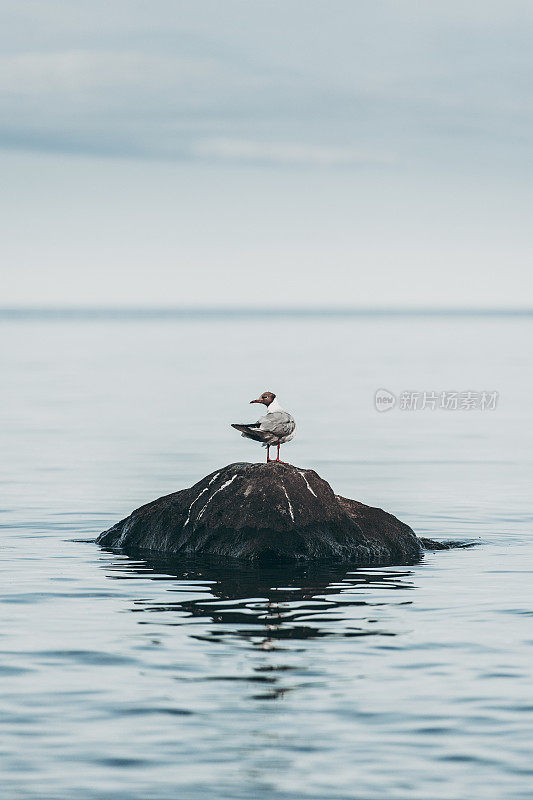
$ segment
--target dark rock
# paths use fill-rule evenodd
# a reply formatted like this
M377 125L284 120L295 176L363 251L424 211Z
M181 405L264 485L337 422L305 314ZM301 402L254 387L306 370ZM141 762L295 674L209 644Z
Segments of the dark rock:
M467 541L450 540L440 541L422 537L418 539L425 550L446 550L459 548L463 549L475 546L477 542Z
M225 556L262 563L292 561L311 561L325 559L362 565L413 562L421 556L422 546L411 528L383 510L335 495L329 484L313 471L275 462L266 464L237 463L229 465L204 478L192 487L160 498L136 510L128 517L100 535L97 541L103 546L128 550L142 549L172 554Z

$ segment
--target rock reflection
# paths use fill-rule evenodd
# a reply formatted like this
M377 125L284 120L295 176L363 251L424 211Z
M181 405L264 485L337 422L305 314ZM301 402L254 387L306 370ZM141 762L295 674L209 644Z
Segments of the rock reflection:
M170 582L162 598L160 590L155 597L134 601L131 611L145 614L166 614L165 625L180 625L204 622L201 632L191 626L191 638L215 643L246 640L255 647L265 650L276 650L295 642L329 636L342 637L394 636L396 632L379 627L379 606L410 602L404 598L395 600L384 597L383 592L413 589L410 570L399 571L392 568L358 569L337 565L313 565L265 568L260 569L211 559L175 559L151 554L126 558L124 552L108 551L117 553L117 560L105 563L105 568L113 579L143 578L147 580ZM268 682L268 675L263 675L258 681ZM173 599L181 593L187 595L182 599Z

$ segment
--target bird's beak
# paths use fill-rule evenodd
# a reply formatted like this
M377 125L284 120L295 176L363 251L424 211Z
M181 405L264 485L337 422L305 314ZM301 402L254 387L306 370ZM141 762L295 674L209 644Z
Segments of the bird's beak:
M257 403L262 403L262 399L258 398L260 399L255 399L251 401L250 400L250 404Z

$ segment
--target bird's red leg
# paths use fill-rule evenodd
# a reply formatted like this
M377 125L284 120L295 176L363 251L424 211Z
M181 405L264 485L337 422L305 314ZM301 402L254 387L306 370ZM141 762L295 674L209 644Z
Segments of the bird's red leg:
M280 443L278 443L277 446L277 456L276 461L280 463L288 463L283 461L279 458Z
M269 453L270 445L267 445L267 457L266 461L268 464L271 460L269 456Z

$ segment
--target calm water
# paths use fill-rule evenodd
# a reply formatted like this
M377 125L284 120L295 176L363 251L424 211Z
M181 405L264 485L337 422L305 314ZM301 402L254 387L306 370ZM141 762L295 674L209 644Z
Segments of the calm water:
M531 318L256 318L231 319L0 320L2 357L1 428L2 551L0 665L2 796L9 800L220 800L357 799L364 800L514 800L533 797L533 732L533 593L531 369ZM268 387L297 418L298 436L284 451L291 463L317 469L339 492L391 510L422 535L478 541L473 549L429 554L418 564L377 569L319 568L266 571L128 557L103 551L88 540L142 503L190 484L222 465L238 460L262 460L263 450L237 436L228 423L256 418L246 402ZM374 411L373 394L380 387L391 391L498 390L498 408L485 411Z

